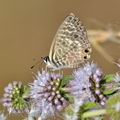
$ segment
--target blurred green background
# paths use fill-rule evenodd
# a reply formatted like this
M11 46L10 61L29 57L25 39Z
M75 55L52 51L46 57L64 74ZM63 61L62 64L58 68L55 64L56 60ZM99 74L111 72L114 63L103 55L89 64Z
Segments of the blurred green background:
M10 82L14 80L18 80L22 81L26 83L32 81L32 72L29 67L36 62L32 59L40 60L41 56L48 55L50 46L57 29L61 23L68 14L72 12L82 20L88 29L93 27L89 21L91 19L97 20L102 23L107 26L107 24L116 25L120 29L120 1L118 0L61 0L7 0L0 0L0 85L1 83L0 92L0 96L2 97L3 90L6 85ZM113 64L111 64L103 58L103 56L98 53L94 48L93 50L92 57L96 63L100 65L105 73L114 73L119 69ZM111 42L106 42L102 45L115 59L119 58L120 54L120 44L115 44ZM24 117L21 118L16 115L18 117L13 117L13 115L7 119L12 120L20 120ZM93 24L96 26L98 23Z

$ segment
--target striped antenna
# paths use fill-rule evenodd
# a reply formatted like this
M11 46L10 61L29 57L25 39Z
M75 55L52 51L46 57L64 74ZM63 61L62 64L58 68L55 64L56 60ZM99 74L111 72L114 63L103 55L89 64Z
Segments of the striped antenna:
M40 64L40 67L43 63L43 60L42 62L38 61L35 63L35 64L30 67L30 69L32 69L36 66ZM41 58L42 58L42 57L41 56Z

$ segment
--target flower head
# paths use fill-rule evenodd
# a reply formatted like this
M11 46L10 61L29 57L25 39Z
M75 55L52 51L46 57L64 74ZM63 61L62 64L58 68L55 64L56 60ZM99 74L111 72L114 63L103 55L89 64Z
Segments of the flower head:
M7 108L9 112L10 113L14 113L18 112L18 113L26 111L27 113L28 109L28 104L24 97L25 92L26 94L27 87L25 86L20 82L13 81L15 82L8 84L7 88L6 86L4 90L5 91L4 96L2 100L3 104L3 106L7 107Z
M98 68L96 64L90 63L92 64L88 63L84 65L84 67L79 68L75 71L73 73L73 80L69 81L69 82L65 89L74 97L74 103L72 105L72 111L73 111L72 115L70 114L65 113L64 117L65 117L66 120L77 120L78 118L78 114L80 110L81 112L81 106L86 102L98 102L102 104L103 106L105 103L105 98L100 89L101 85L102 76L103 74L100 68Z
M82 68L77 69L79 70L74 71L73 76L74 76L74 80L70 81L69 86L68 84L68 89L75 98L84 103L86 101L100 102L103 106L105 103L105 98L101 92L100 89L100 82L102 78L102 71L98 68L96 64L90 63L92 64L88 63Z
M42 119L53 116L57 115L55 114L59 112L65 107L66 107L68 102L61 91L60 88L61 81L63 76L59 74L51 73L50 73L46 71L42 71L41 74L39 71L38 74L37 73L36 78L32 84L31 85L31 94L30 94L33 101L38 108L39 106L40 112L41 110L41 115L40 115Z

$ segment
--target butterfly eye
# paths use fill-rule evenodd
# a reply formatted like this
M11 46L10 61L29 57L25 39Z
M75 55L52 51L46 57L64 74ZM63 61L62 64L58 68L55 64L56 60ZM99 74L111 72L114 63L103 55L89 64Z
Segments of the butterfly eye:
M45 57L41 57L44 61L45 63L49 61L49 57L47 56Z

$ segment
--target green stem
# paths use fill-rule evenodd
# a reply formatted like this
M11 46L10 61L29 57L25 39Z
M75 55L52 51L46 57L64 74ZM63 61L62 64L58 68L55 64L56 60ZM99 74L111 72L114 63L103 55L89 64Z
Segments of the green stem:
M106 114L106 109L102 109L100 110L95 110L87 112L86 112L81 116L84 118L93 117Z

